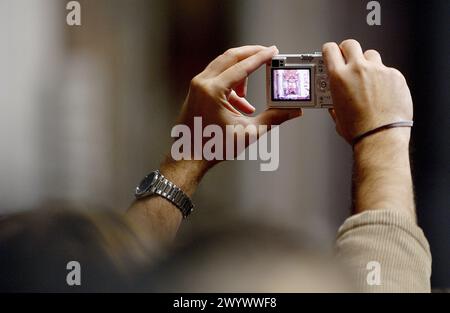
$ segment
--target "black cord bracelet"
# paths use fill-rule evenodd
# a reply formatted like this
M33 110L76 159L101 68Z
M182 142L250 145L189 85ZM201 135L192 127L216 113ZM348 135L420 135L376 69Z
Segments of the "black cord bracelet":
M400 122L396 122L384 125L381 126L366 132L362 134L357 136L353 139L352 144L353 147L360 141L364 138L384 130L397 127L410 127L410 129L413 125L413 121L398 121Z

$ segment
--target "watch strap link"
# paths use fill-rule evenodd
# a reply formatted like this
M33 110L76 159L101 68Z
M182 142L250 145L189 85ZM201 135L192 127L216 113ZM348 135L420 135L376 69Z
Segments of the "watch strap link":
M180 209L183 216L185 219L193 210L193 204L189 197L177 186L170 181L166 178L159 172L159 176L153 187L149 190L151 193L156 194L167 199Z

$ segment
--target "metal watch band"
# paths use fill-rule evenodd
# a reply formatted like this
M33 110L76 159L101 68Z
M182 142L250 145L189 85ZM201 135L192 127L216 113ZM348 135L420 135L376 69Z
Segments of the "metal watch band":
M185 219L193 210L194 205L191 200L180 188L170 181L165 177L158 171L158 178L154 184L146 194L146 195L150 195L155 194L165 198L174 204L181 212Z

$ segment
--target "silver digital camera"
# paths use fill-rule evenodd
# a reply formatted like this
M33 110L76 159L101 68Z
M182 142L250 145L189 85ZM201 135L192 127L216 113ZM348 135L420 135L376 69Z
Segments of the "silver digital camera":
M320 51L312 54L287 54L274 56L271 61L266 67L266 94L268 107L275 108L329 108L333 106L329 85L329 79L325 65Z

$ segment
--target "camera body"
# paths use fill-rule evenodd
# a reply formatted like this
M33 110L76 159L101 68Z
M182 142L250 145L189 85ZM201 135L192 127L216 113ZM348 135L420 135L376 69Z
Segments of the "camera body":
M320 51L312 54L282 54L274 56L269 64L266 65L266 94L268 107L273 108L329 108L333 106L329 85L329 77Z

